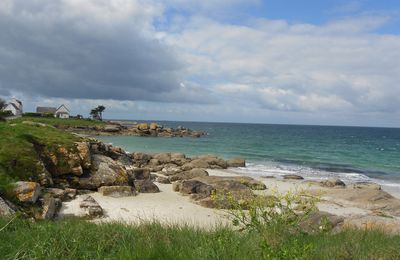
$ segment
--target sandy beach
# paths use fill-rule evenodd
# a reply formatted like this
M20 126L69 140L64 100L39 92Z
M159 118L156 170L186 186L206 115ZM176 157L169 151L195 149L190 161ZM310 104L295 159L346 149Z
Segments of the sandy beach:
M138 223L145 221L157 221L162 223L171 224L187 225L205 228L211 228L221 225L229 225L230 223L226 210L222 210L206 208L198 205L188 197L173 191L172 184L163 184L155 182L160 189L160 193L147 193L134 196L118 198L104 196L97 192L89 194L96 200L103 209L105 216L94 221L103 222L123 222L131 224ZM293 191L303 189L315 194L321 194L318 208L322 211L341 216L348 221L356 222L356 224L363 225L363 221L370 222L371 215L374 222L385 223L400 223L400 218L397 216L386 218L381 216L371 207L366 206L360 201L351 201L344 194L349 194L354 191L349 188L324 188L310 183L306 181L288 180L280 180L273 178L255 178L266 184L267 189L263 191L256 191L257 194L264 195L274 192L285 193L289 191ZM89 195L78 195L77 198L69 202L64 202L59 214L61 218L67 216L83 216L84 212L79 206L80 202ZM229 170L214 170L208 169L209 176L241 176Z

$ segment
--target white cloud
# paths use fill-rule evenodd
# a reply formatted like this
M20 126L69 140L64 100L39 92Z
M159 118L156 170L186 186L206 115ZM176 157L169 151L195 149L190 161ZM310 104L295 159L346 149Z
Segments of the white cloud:
M351 110L355 112L400 111L396 101L400 94L400 36L375 34L374 30L388 21L389 17L361 17L331 22L323 25L299 24L290 24L284 21L258 20L251 25L238 25L226 24L202 17L194 17L182 27L182 31L166 35L167 42L179 47L191 75L201 79L209 88L214 88L221 93L225 93L227 98L231 98L236 92L238 97L258 100L261 106L274 110L297 111L347 111Z

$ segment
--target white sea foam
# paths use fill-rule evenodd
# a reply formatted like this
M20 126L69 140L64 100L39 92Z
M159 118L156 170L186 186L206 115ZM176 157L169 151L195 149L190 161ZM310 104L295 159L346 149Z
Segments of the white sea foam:
M266 162L262 163L247 163L246 167L232 168L232 170L241 174L259 177L266 176L274 176L281 179L283 175L290 174L294 174L299 175L303 177L307 180L322 180L330 178L338 178L342 180L348 184L359 182L374 182L391 188L400 191L400 184L392 181L377 179L368 177L364 174L355 172L331 172L327 170L316 169L309 167L298 165L294 165L284 164L273 162Z

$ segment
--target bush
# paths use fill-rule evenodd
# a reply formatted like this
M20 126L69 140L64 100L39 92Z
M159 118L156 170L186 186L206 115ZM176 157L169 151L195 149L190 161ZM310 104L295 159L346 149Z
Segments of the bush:
M295 258L308 254L314 247L310 244L301 243L296 240L298 235L304 234L302 227L310 217L314 213L318 211L316 204L319 198L311 195L307 191L302 190L289 193L283 194L274 191L272 196L256 196L245 201L236 199L238 198L229 194L221 196L214 192L213 199L217 201L229 202L231 208L228 213L232 220L233 225L239 228L239 230L255 234L260 237L260 249L262 247L263 257L268 258L286 258L290 256ZM327 229L324 227L312 231L318 233ZM290 249L286 248L284 245L290 243ZM329 227L328 222L324 226Z

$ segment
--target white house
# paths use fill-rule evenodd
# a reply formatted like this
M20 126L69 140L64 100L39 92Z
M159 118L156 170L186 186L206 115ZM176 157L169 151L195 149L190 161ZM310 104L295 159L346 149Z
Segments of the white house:
M56 110L55 115L55 117L60 118L69 118L70 116L70 112L68 108L63 104Z
M17 116L22 115L23 111L23 105L21 101L16 99L17 98L12 98L12 100L8 103L4 109L4 111L9 111L15 116Z
M42 114L52 114L55 116L53 117L62 118L69 118L70 116L70 112L68 108L63 104L61 106L57 108L55 107L38 107L36 108L36 112Z

